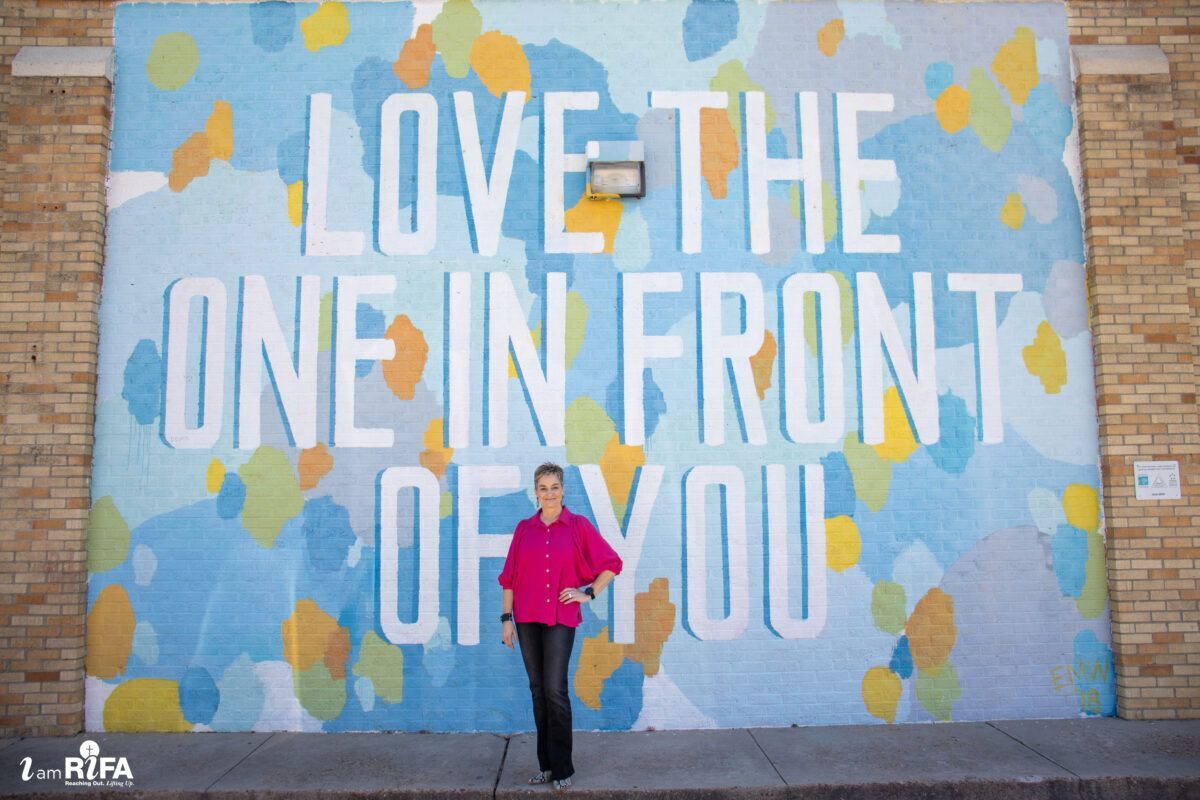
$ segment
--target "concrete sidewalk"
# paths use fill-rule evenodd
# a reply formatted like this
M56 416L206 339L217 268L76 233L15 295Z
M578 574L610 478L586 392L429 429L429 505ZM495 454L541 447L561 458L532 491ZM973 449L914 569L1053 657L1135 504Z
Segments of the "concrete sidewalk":
M1157 800L1200 798L1200 721L1133 722L1115 719L1091 719L891 726L862 726L575 734L576 778L569 795L592 798L933 798L1111 798ZM295 798L510 798L554 794L548 787L530 787L524 781L537 770L532 735L377 733L319 734L276 733L100 734L0 740L0 797ZM126 757L133 776L133 787L67 786L62 778L22 781L22 769L62 769L87 738L99 745L101 756Z

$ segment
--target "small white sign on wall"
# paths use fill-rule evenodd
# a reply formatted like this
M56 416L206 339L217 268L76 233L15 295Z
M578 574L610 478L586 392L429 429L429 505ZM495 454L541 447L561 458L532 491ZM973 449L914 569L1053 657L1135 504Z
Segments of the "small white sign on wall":
M1143 500L1181 499L1181 485L1178 461L1139 461L1134 464L1136 499Z

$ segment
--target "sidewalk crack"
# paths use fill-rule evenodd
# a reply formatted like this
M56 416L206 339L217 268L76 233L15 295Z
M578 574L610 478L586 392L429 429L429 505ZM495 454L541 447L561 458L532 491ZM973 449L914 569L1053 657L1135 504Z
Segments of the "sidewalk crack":
M506 761L507 754L511 741L512 736L504 736L505 744L500 763L493 787L492 796L493 800L497 797L498 785L501 778Z
M989 721L984 724L986 724L1019 744L1040 757L1058 767L1074 777L1078 780L1082 780L1082 777L1070 769L1034 748L1019 739L993 724L993 722Z
M789 785L777 768L774 763L766 753L762 746L754 735L752 729L745 729L751 738L762 753L777 775L785 786Z
M268 736L219 776L203 790L202 796L207 796L213 786L220 781L276 735L276 732L273 732Z

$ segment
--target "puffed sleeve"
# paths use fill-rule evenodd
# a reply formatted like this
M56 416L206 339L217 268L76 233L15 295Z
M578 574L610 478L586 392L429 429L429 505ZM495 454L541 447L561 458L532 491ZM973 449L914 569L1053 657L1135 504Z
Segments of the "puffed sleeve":
M619 575L623 566L620 558L587 518L581 515L576 515L576 539L579 556L579 570L585 581L590 582L606 570Z
M512 537L504 565L498 579L499 584L505 589L514 589L517 569L517 555L519 548L519 544L523 534L523 526L519 523Z

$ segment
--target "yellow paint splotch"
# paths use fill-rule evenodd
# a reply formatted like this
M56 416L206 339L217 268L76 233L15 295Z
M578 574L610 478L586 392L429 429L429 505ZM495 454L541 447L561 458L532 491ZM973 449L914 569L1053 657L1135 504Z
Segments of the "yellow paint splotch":
M415 389L421 378L425 367L428 353L428 346L422 331L416 327L407 315L398 315L387 329L385 337L393 341L395 345L395 354L393 358L382 362L383 377L389 388L398 399L410 400L414 397Z
M916 605L905 627L914 663L922 670L934 669L945 663L954 647L957 635L953 598L937 587L930 589Z
M218 459L214 457L210 462L206 470L205 478L206 488L209 494L214 494L219 492L224 480L226 471L222 462Z
M1070 484L1065 489L1062 498L1062 506L1067 522L1074 527L1090 533L1097 533L1099 524L1099 502L1097 490L1093 487L1085 484Z
M915 437L902 400L897 387L893 385L886 390L883 404L885 441L873 446L880 457L894 463L903 463L918 449L919 445Z
M936 117L943 130L951 134L957 133L968 125L969 121L970 95L966 89L957 85L951 85L941 92L935 102L935 111Z
M575 206L565 212L565 230L572 232L601 232L604 237L603 253L611 254L616 233L622 216L623 205L619 200L591 199L585 195L581 196Z
M341 45L350 33L350 24L347 10L343 2L330 1L322 3L315 12L300 22L300 27L304 38L306 50L316 52L324 48Z
M894 722L899 701L902 691L902 683L900 678L886 667L877 666L869 669L862 679L861 688L864 704L867 710L872 716L890 723Z
M764 339L760 348L750 359L750 363L758 399L763 400L767 389L771 387L773 369L777 352L777 346L775 338L768 329L764 334Z
M214 159L228 161L233 151L233 119L231 105L227 102L218 100L214 102L213 110L206 122L204 133L208 140L210 157Z
M700 110L701 168L702 174L714 199L725 199L728 194L728 177L731 171L739 165L740 153L737 136L727 114L721 109L705 108Z
M841 515L826 520L826 555L828 568L837 572L841 572L857 564L861 553L861 538L856 524L850 516Z
M581 649L574 681L575 693L586 706L594 710L601 707L600 699L604 684L621 665L625 657L625 646L619 643L609 642L608 628L606 625L595 637L585 637Z
M1013 37L1000 47L991 65L992 71L1000 82L1008 91L1013 101L1020 106L1025 104L1032 89L1039 84L1039 76L1037 66L1036 41L1032 29L1023 26L1017 28Z
M289 223L295 227L300 227L303 221L304 180L300 179L287 185L287 206Z
M414 36L405 42L397 59L392 65L393 73L410 89L420 89L428 84L430 77L430 70L436 51L434 42L432 25L426 23L419 26Z
M419 454L418 459L421 466L427 469L440 479L445 473L447 468L453 457L453 448L443 447L444 437L444 421L442 417L431 420L423 436L423 442L424 450Z
M193 179L207 175L212 159L227 160L231 157L233 149L233 126L232 109L229 103L219 100L214 102L213 110L207 120L204 131L191 134L173 153L171 170L167 180L172 191L181 192Z
M1018 230L1022 227L1026 213L1022 198L1019 193L1008 193L1004 204L1000 213L1000 221L1005 225L1013 230Z
M334 679L343 679L350 650L349 629L338 625L335 619L324 611L311 599L300 599L295 604L293 613L281 625L284 658L292 666L294 673L304 672L318 663L322 663Z
M517 38L495 31L490 31L477 37L472 44L469 53L469 63L489 92L498 98L510 91L522 91L528 100L531 89L531 73L527 58Z
M614 434L607 446L599 462L599 466L609 491L616 517L620 519L624 517L630 493L637 470L646 463L643 446L626 445L621 443L619 435Z
M822 54L828 57L833 57L836 53L840 44L845 36L845 24L841 18L835 18L824 25L817 31L817 38L818 48Z
M324 476L330 472L334 463L334 458L324 443L318 443L312 447L302 450L299 455L297 469L299 480L299 487L301 491L306 491L315 487Z
M153 678L139 678L122 682L115 688L105 701L102 714L104 731L109 732L187 732L193 728L184 718L179 698L179 687L176 681Z
M1058 394L1067 381L1067 366L1065 353L1058 335L1046 320L1039 324L1034 341L1022 349L1022 356L1028 372L1039 378L1046 394Z
M87 615L86 622L86 651L85 666L87 675L110 681L124 672L131 651L136 622L134 612L125 588L119 584L110 584L100 591Z

